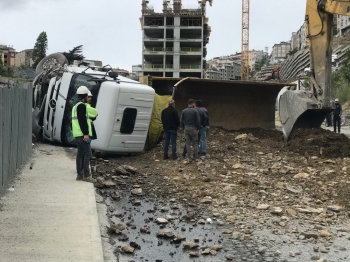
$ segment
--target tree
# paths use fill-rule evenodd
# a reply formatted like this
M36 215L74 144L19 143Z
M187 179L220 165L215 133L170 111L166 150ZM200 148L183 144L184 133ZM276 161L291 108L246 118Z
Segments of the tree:
M67 51L69 52L63 52L63 53L67 59L68 60L68 64L72 64L74 60L76 60L80 61L84 59L83 53L82 48L83 50L83 45L80 45L73 48L74 49Z
M260 71L262 67L266 64L267 60L267 56L263 56L263 58L255 63L255 69L256 71Z
M46 52L48 48L48 41L46 32L41 32L36 41L32 55L32 59L34 60L33 68L37 68L36 67L41 60L46 57Z

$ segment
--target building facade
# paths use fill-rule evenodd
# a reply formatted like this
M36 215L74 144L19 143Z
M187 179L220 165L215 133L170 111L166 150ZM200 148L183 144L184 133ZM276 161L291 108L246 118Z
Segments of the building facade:
M303 49L309 45L307 36L308 34L307 25L304 21L304 23L299 29L297 32L293 32L292 35L290 43L291 43L291 50L299 50Z
M337 15L337 34L340 36L344 34L345 33L350 32L350 16Z
M6 66L12 67L16 65L15 64L16 51L12 46L0 45L0 54L3 64Z
M27 67L33 67L31 66L35 63L34 62L32 58L33 49L27 49L20 52L16 53L15 62L15 66L18 67L24 66Z
M253 51L249 51L249 68L250 66L251 70L254 70L255 66L255 64L263 59L266 55L266 53L262 50L251 50Z
M241 71L241 67L240 63L232 61L230 61L230 62L226 64L222 64L218 67L211 67L207 69L205 73L205 77L206 79L219 80L238 80L240 79Z
M132 75L138 78L138 77L143 76L142 65L143 64L140 64L136 65L132 65Z
M271 63L276 63L281 62L285 60L287 55L291 49L291 43L289 42L282 42L278 44L275 44L272 49L271 59Z
M142 0L142 13L141 24L143 33L142 48L142 74L146 75L168 77L195 77L202 78L205 65L206 48L211 30L207 23L206 10L206 6L202 4L196 9L189 9L183 8L181 0L173 0L173 5L171 6L170 1L163 0L163 13L158 13L154 11L153 7L147 3L150 1Z

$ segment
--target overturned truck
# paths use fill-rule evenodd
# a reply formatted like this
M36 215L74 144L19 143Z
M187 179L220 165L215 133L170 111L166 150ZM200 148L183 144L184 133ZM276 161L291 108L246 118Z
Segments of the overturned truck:
M195 78L183 79L155 77L142 77L142 83L117 75L110 66L99 67L82 65L78 66L67 66L68 62L61 52L45 57L39 64L36 71L37 75L33 82L33 132L36 136L45 140L71 145L75 144L71 127L71 110L77 102L76 89L82 85L87 86L93 96L92 106L98 110L99 114L95 123L97 138L91 145L93 149L101 151L119 153L137 153L143 151L147 142L148 148L153 147L161 135L162 129L160 118L161 111L167 106L167 102L173 96L177 103L178 112L187 107L187 100L190 98L203 100L210 113L210 122L212 126L221 127L228 130L237 130L243 128L252 128L275 129L275 108L277 95L284 85L277 83L237 81L222 81L199 79Z

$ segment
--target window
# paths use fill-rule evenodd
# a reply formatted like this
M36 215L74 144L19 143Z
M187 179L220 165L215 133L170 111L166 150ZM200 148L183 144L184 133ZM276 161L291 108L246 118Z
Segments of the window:
M92 107L96 107L97 100L100 88L100 82L96 81L87 81L94 77L99 77L95 76L80 74L75 74L72 78L67 96L61 133L61 138L63 143L70 144L74 144L74 138L72 133L71 122L71 112L74 105L78 102L78 98L76 92L79 87L83 85L87 87L91 91L93 98L91 104Z
M137 114L137 109L135 108L125 108L121 125L120 132L123 134L129 134L133 133L135 125Z

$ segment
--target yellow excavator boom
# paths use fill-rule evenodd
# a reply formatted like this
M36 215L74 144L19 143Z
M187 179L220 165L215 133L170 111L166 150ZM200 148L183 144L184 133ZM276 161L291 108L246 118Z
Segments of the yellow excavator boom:
M279 102L279 112L282 125L283 134L286 140L295 127L307 128L320 127L324 119L332 110L332 106L330 101L331 91L331 64L333 28L333 14L345 15L350 16L350 0L307 0L305 21L307 25L310 54L310 64L311 74L310 78L311 86L311 91L289 90L281 95Z

